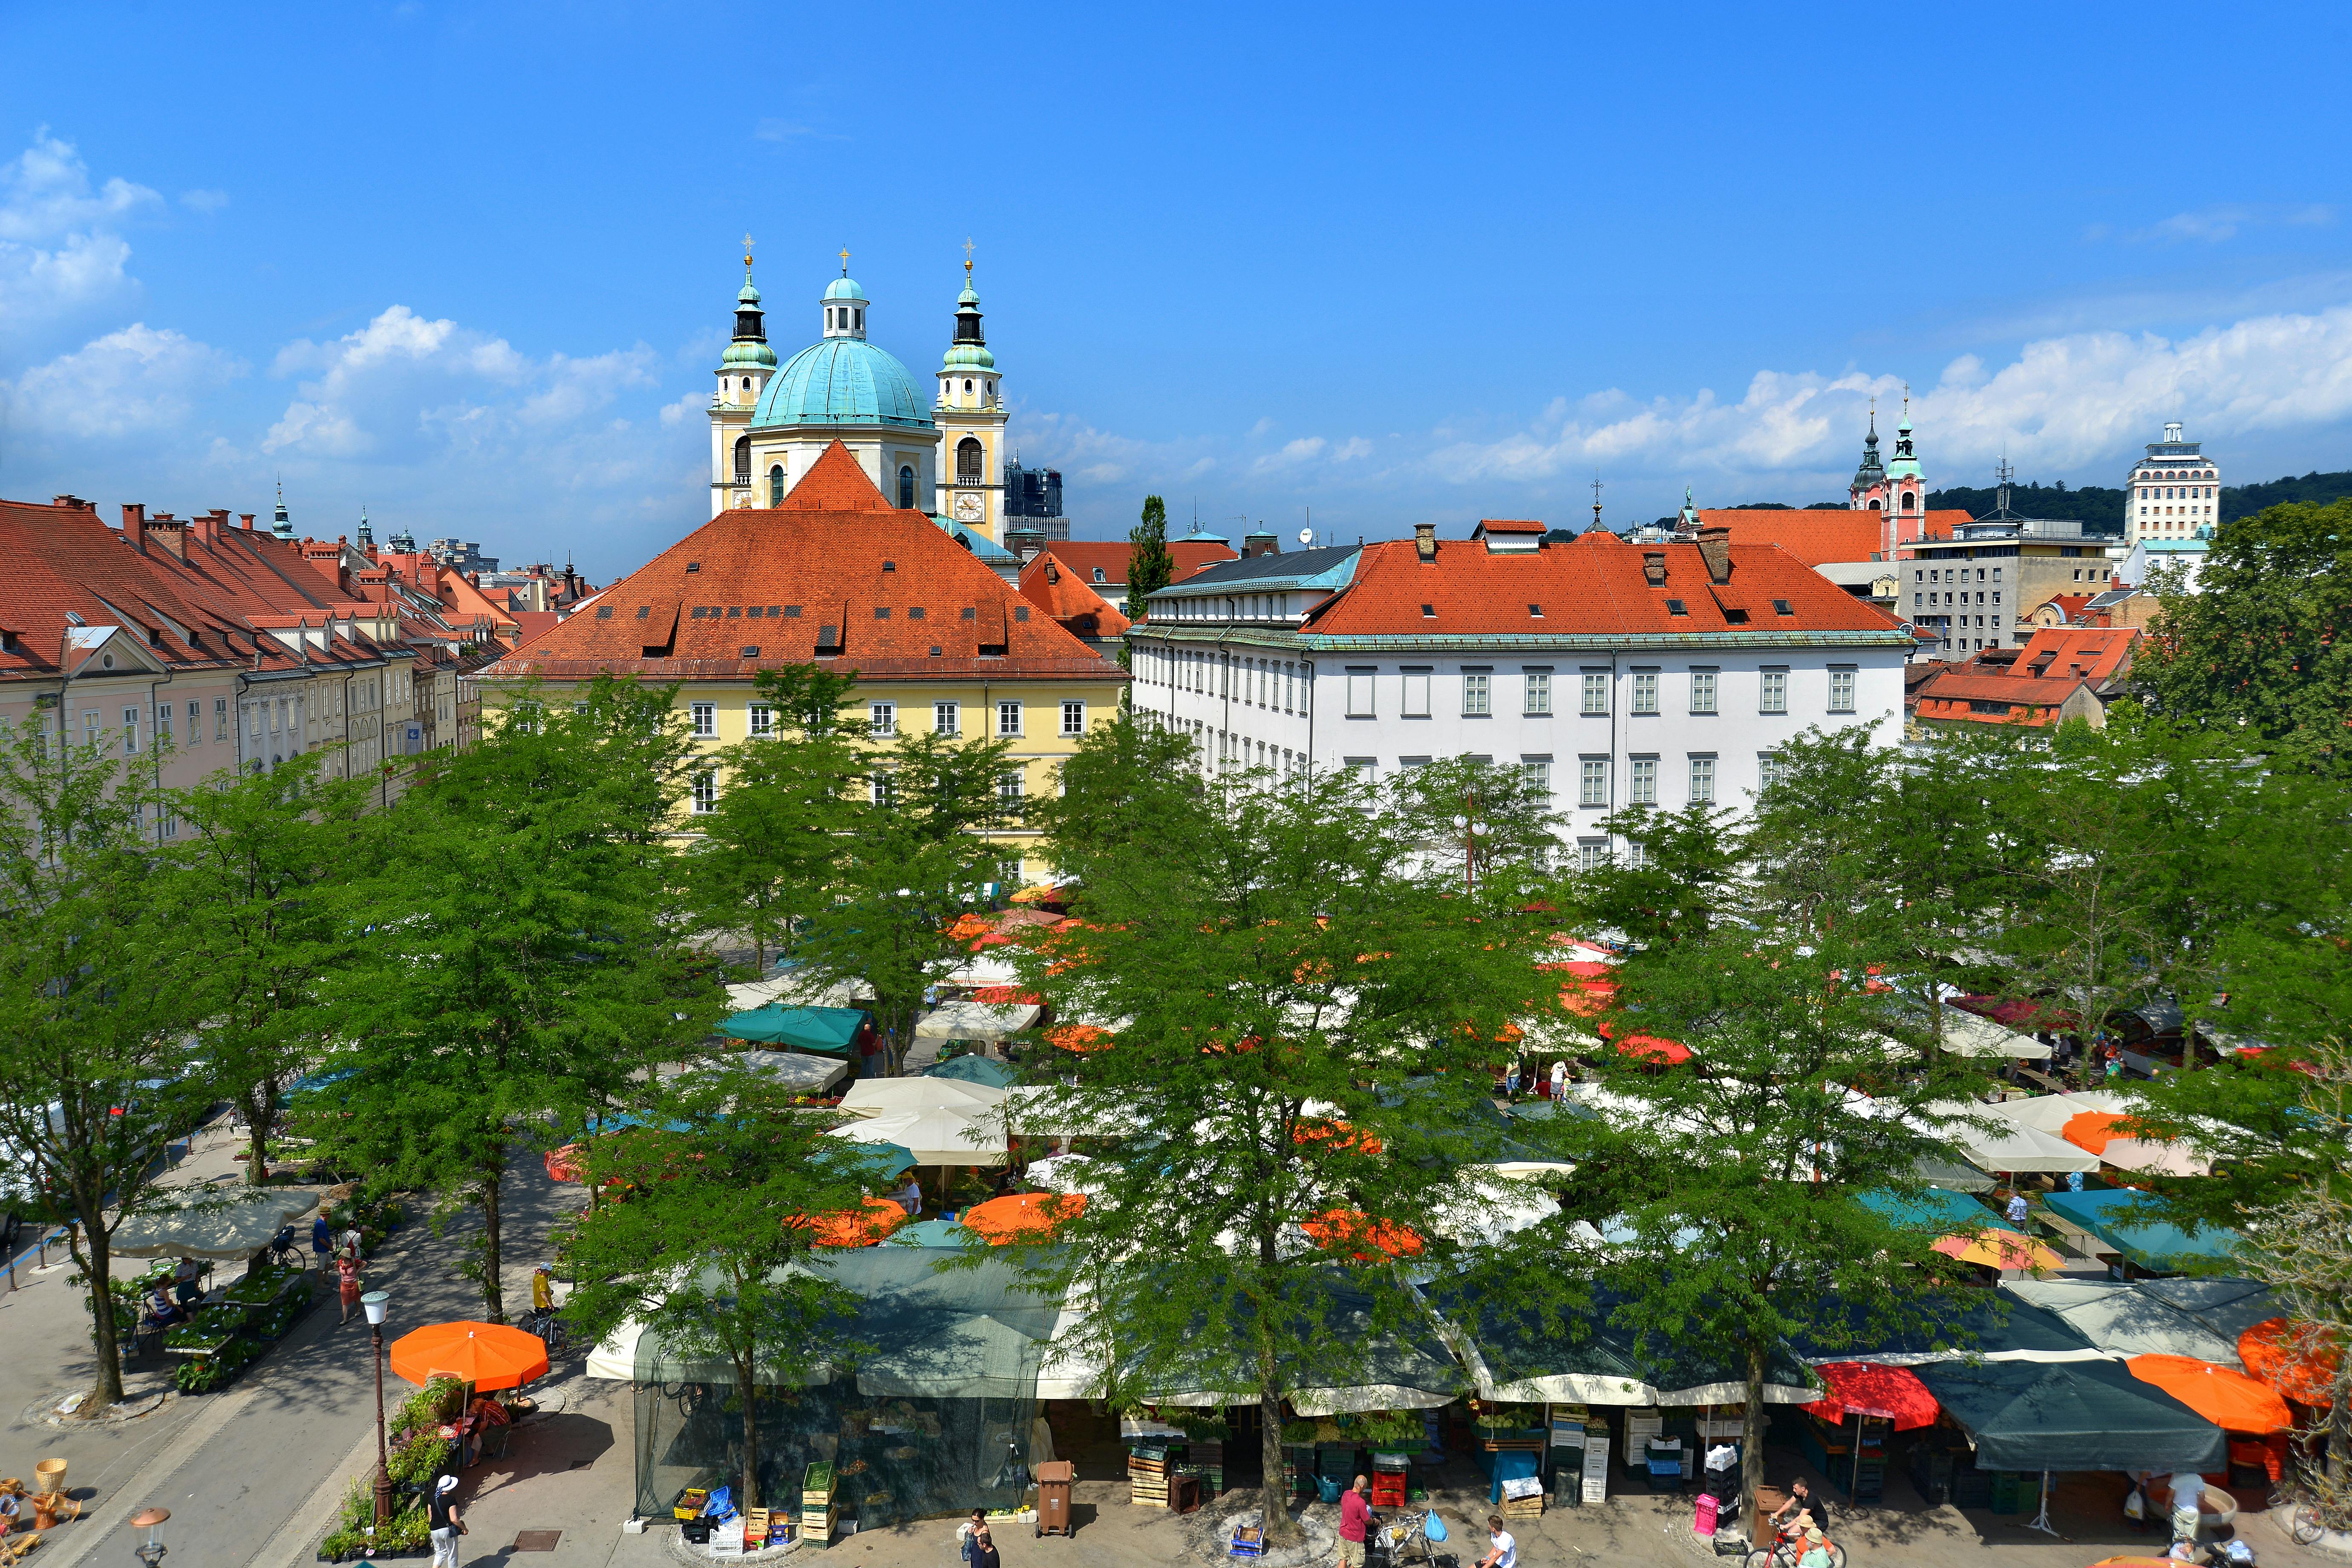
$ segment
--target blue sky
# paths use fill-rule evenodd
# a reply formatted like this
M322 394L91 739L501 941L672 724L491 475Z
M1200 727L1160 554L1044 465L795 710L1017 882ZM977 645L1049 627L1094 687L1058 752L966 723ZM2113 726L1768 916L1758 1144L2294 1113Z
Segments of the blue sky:
M781 353L816 335L815 297L844 245L875 304L872 333L926 384L947 337L967 237L1024 456L1063 468L1079 534L1121 533L1154 489L1178 518L1380 536L1489 515L1582 521L1597 468L1612 522L1663 515L1690 484L1702 504L1841 497L1873 392L1887 408L1910 384L1929 481L1983 483L2004 450L2026 477L2111 484L2166 417L2184 418L2234 479L2352 466L2352 201L2325 95L2352 55L2343 7L1341 7L398 5L106 8L14 4L0 17L0 495L267 512L277 473L304 529L461 534L509 559L574 557L595 577L617 575L700 520L708 399L748 228Z

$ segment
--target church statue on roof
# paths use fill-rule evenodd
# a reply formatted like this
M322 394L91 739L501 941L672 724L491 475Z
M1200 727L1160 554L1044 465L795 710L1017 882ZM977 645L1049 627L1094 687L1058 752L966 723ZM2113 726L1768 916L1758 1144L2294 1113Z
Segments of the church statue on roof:
M994 359L985 342L967 241L963 283L933 398L926 404L903 363L868 339L869 297L848 272L849 252L819 297L820 337L782 363L767 341L761 296L752 279L751 240L746 237L744 280L736 299L733 336L717 370L718 388L710 406L712 510L777 506L833 442L840 441L896 507L924 512L993 565L1002 550L1006 413Z

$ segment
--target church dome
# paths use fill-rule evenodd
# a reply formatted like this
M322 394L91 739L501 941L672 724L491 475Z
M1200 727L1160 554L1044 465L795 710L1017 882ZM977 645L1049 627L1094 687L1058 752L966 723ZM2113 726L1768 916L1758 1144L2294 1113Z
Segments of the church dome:
M867 296L855 280L845 275L830 282L822 298L824 301L844 301L868 302Z
M751 429L795 426L866 425L931 431L936 428L906 369L893 355L858 337L829 337L797 353L769 382L752 416ZM838 294L843 286L856 291L856 285L845 278L827 289L826 299L864 298L863 293Z

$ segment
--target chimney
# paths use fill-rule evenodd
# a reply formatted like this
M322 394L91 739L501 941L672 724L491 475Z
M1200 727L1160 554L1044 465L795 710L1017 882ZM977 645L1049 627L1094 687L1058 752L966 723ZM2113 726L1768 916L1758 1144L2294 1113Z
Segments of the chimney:
M1433 563L1437 555L1437 544L1434 522L1422 522L1415 525L1414 539L1418 559L1423 563Z
M71 494L58 494L53 496L52 504L56 508L67 510L95 510L95 505Z
M1698 548L1706 566L1711 583L1718 585L1727 584L1731 575L1730 531L1726 525L1701 528L1697 538Z
M1648 585L1654 588L1664 586L1667 575L1665 555L1663 551L1645 551L1643 557L1644 577Z
M253 530L255 520L255 514L239 514L241 527L248 531Z
M1045 574L1048 584L1057 584L1059 580L1058 562L1049 555L1045 562Z
M147 554L145 507L143 503L123 503L121 507L122 536L142 555Z

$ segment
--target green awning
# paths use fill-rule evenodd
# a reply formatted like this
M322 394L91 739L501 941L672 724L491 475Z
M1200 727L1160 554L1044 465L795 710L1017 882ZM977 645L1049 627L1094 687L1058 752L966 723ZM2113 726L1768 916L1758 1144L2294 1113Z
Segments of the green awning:
M1895 1225L1937 1233L1973 1235L1986 1228L2017 1229L1996 1212L1963 1194L1931 1185L1916 1193L1906 1194L1885 1188L1860 1192L1856 1200Z
M2103 1191L2053 1192L2043 1199L2045 1209L2062 1220L2107 1243L2132 1263L2153 1273L2184 1273L2231 1258L2242 1239L2233 1229L2206 1226L2192 1232L2160 1217L2141 1220L2140 1214L2161 1213L2162 1200L2134 1189L2110 1189Z
M965 1081L999 1089L1012 1089L1018 1081L1018 1072L1007 1063L975 1054L970 1054L951 1058L923 1070L921 1076Z
M719 1026L719 1032L732 1037L836 1056L848 1056L867 1017L862 1009L786 1005L772 1003L731 1016Z
M1530 1402L1546 1400L1603 1405L1650 1405L1656 1398L1629 1334L1608 1322L1606 1311L1563 1312L1555 1325L1542 1310L1499 1291L1476 1289L1466 1279L1436 1281L1423 1289L1430 1305L1463 1340L1474 1373L1483 1370L1481 1394L1486 1398Z
M2020 1363L1921 1365L1915 1372L1948 1413L1976 1441L1976 1463L1980 1469L2036 1471L2138 1470L2217 1471L2226 1465L2227 1445L2223 1431L2168 1394L2132 1376L2123 1364L2105 1360L2055 1364Z

